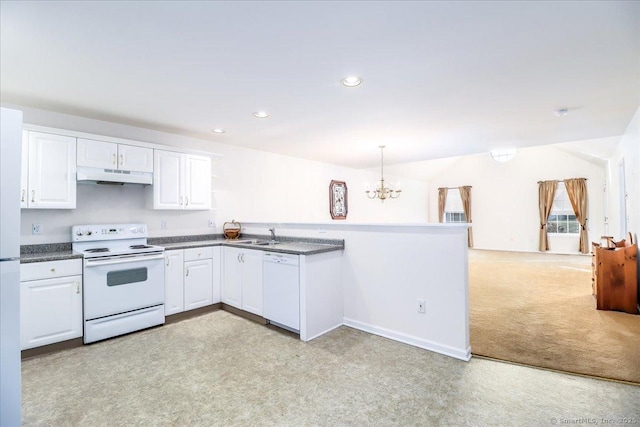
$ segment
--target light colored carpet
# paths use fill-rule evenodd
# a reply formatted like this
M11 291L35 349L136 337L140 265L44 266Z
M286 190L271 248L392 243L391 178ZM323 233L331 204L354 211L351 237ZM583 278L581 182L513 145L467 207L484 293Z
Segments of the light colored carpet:
M586 256L561 255L470 250L469 262L471 346L474 354L536 366L608 378L640 383L640 316L620 312L596 310L594 298L591 293L591 258Z
M161 426L360 426L547 425L553 417L558 420L582 417L639 417L640 388L479 359L467 363L345 327L340 328L309 343L303 343L291 335L256 324L223 311L217 311L196 318L86 346L28 360L23 363L23 404L24 424L28 426Z

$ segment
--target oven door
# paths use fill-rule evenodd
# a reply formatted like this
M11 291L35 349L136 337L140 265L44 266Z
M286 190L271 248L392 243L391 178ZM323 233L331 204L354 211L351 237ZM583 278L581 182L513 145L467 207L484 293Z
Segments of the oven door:
M163 254L156 254L128 256L109 258L92 258L84 260L84 320L90 320L156 305L164 304L164 271Z

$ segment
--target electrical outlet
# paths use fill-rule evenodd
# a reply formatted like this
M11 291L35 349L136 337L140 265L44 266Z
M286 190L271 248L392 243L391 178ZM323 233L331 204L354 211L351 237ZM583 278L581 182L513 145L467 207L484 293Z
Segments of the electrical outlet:
M209 219L208 224L209 227L211 228L215 228L216 224L215 223L215 219Z
M43 230L42 224L34 224L36 223L32 224L32 234L34 235L43 233L42 232L42 228Z
M425 304L425 300L423 299L418 299L417 302L417 311L420 313L425 313L426 309Z
M168 227L167 221L166 220L162 220L161 223L161 229L167 229Z

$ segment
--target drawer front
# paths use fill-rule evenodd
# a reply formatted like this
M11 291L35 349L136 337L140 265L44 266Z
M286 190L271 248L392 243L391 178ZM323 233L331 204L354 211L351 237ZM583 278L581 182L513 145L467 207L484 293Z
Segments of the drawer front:
M20 265L20 281L27 281L77 275L82 275L82 259L70 259L72 260L53 261L30 263Z
M202 247L200 248L192 248L184 250L184 261L193 261L203 259L213 259L213 247Z

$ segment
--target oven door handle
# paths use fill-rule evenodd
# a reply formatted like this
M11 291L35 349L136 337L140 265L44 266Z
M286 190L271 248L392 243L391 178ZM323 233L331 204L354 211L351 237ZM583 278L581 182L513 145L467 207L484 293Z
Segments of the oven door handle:
M107 265L120 264L134 262L141 262L151 260L160 259L164 259L164 254L156 254L158 255L142 256L137 256L137 255L126 257L114 259L102 260L85 260L85 267L94 267Z

